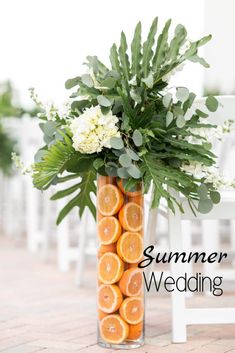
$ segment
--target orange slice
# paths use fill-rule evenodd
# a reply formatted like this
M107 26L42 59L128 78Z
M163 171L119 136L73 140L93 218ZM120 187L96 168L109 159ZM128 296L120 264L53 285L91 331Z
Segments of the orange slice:
M122 260L128 263L137 263L142 259L143 255L143 237L138 233L125 232L119 239L117 243L117 252L119 256L120 256Z
M127 340L136 340L140 338L143 331L143 322L138 323L140 324L133 325L129 325L129 336L128 334Z
M132 232L136 232L141 230L143 226L143 209L141 206L134 202L128 202L128 203L124 205L121 209L119 213L119 220L121 224L124 229Z
M98 252L98 259L104 254L107 252L111 252L116 253L116 243L112 243L114 244L104 245L100 245Z
M120 287L122 293L127 296L138 296L141 294L143 287L143 281L142 270L138 268L130 268L124 272L120 281L119 282L119 289Z
M114 314L110 314L112 315L108 315L101 320L100 325L100 332L101 336L106 342L114 344L118 344L123 342L124 341L125 341L128 336L129 332L129 327L127 323L119 316L121 315Z
M113 216L109 217L104 217L99 221L98 226L98 233L101 244L106 245L110 244L115 243L120 236L122 231L121 225L120 224L117 218Z
M131 191L129 191L125 190L123 183L123 179L120 179L117 183L118 186L123 193L128 196L133 197L140 195L142 192L141 184L138 184L135 188L135 190Z
M124 200L123 194L121 192L115 185L109 184L105 184L107 185L104 185L99 189L97 198L98 202L98 209L101 214L105 216L111 216L115 214L119 211L123 204Z
M104 312L103 311L98 309L98 317L100 321L102 319L109 314L106 313Z
M132 202L137 204L141 206L142 208L144 204L144 199L142 194L140 195L139 195L132 197L128 197L128 202Z
M122 318L128 323L134 325L139 323L143 320L144 310L143 298L139 297L131 297L124 299L119 310L119 312Z
M102 311L106 313L113 313L118 310L123 300L123 297L121 292L118 286L116 285L108 285L104 284L99 286L98 291L98 308Z
M110 252L108 252L101 256L99 260L98 265L98 277L101 282L105 284L113 284L119 281L122 275L124 270L124 266L123 261L119 258L117 254Z

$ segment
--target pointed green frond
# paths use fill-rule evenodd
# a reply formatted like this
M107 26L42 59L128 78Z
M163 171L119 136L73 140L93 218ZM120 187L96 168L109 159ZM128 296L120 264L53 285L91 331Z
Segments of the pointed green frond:
M111 48L110 51L110 58L109 56L111 64L113 70L118 71L116 72L121 73L121 69L118 55L117 48L116 44L114 43Z
M161 65L164 59L166 47L167 46L168 34L169 28L171 24L171 19L169 19L165 24L165 25L162 32L159 36L158 38L157 45L154 57L153 58L153 59L152 69L155 73L157 70Z
M122 30L121 35L121 37L119 51L119 56L123 75L127 82L129 81L130 77L130 65L128 56L127 51L128 46L127 45L126 37L124 32Z
M96 183L95 185L96 177L96 173L94 169L90 169L88 172L80 174L81 181L77 184L67 189L58 192L50 199L55 200L64 197L76 191L78 191L77 195L68 202L63 208L60 212L57 219L57 225L61 223L61 222L71 210L75 207L79 207L79 213L80 217L82 216L84 211L86 207L88 207L95 219L96 216L96 209L93 203L91 198L91 194L96 194Z
M63 173L67 162L71 160L71 159L76 153L72 145L71 139L67 136L62 140L57 140L54 144L50 146L48 150L44 153L42 161L39 162L34 165L33 179L33 183L35 187L41 190L47 189L51 184L58 174Z
M136 26L133 39L131 45L132 63L131 71L133 76L135 76L135 74L138 78L140 75L140 70L141 52L141 22L138 22L137 26Z
M155 18L150 28L150 30L146 41L144 42L143 47L143 55L142 66L143 76L146 78L149 72L150 64L153 54L153 50L152 49L154 45L156 32L157 32L158 20L158 18Z

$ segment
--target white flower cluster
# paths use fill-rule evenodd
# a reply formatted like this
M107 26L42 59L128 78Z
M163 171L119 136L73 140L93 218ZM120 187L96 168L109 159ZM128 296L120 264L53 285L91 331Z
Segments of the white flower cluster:
M110 111L107 115L102 114L100 106L96 106L94 107L88 108L78 117L72 120L70 125L70 129L72 133L73 146L75 150L85 154L89 154L96 153L101 151L103 147L111 148L110 141L110 137L119 137L120 133L117 126L115 125L118 121L118 118Z
M70 102L63 103L62 105L58 107L51 101L43 103L39 98L34 88L30 88L29 91L30 91L30 95L31 99L35 102L35 104L43 111L37 114L39 118L44 117L49 121L55 121L58 119L65 119L65 120L70 118L70 113L71 109L70 106Z
M20 170L23 175L29 174L30 176L32 173L32 166L26 167L24 164L24 163L20 157L14 152L12 152L11 157L12 161L13 161L16 168Z
M222 126L220 125L215 128L190 128L188 129L192 134L200 136L204 138L204 140L196 137L197 136L187 136L183 139L185 140L192 144L201 144L206 142L209 143L214 143L212 142L216 140L214 139L221 140L222 140L225 134L230 132L231 131L230 126L231 128L231 121L225 121L223 125Z
M221 189L226 188L235 187L235 180L230 178L227 178L224 176L219 175L218 170L217 168L212 166L210 167L204 165L198 162L192 162L189 164L184 164L181 166L181 170L192 175L196 178L205 178L205 182L212 183L213 185L216 189Z

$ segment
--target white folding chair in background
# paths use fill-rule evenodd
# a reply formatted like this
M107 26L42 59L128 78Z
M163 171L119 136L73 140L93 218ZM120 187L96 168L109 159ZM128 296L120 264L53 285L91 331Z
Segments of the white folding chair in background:
M190 223L194 220L201 220L203 225L202 228L203 232L204 246L203 251L210 253L210 252L219 250L218 235L216 236L218 229L218 222L222 220L231 220L233 225L235 221L235 192L231 191L223 192L220 204L214 206L213 210L208 214L204 215L199 213L196 219L184 197L171 190L174 195L183 205L185 211L183 215L177 209L175 215L163 206L157 211L152 210L149 216L147 237L154 240L154 218L156 219L158 212L162 212L163 215L168 217L169 249L170 252L189 252L191 245ZM194 324L228 324L235 323L235 305L231 308L186 308L186 293L173 290L172 295L172 342L185 342L187 338L187 325ZM220 125L227 119L234 119L235 115L235 96L228 96L226 97L218 97L220 104L218 111L208 118L210 122ZM193 268L187 267L181 263L177 263L171 262L171 274L175 279L182 275L187 271L191 272ZM217 145L217 152L219 156L224 155L228 152L233 140L225 145ZM214 272L218 269L208 266L203 269L207 274L212 275L212 268ZM197 101L196 106L198 107L203 103L204 99ZM235 272L230 270L231 278L235 278ZM232 237L234 238L235 234L233 232ZM184 222L184 228L181 226ZM212 239L215 234L216 238ZM235 243L233 238L233 244Z

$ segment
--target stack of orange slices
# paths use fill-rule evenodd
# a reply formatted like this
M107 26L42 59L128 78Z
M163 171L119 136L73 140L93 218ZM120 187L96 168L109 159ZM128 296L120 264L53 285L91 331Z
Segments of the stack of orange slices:
M138 263L141 261L143 253L143 220L144 216L143 207L143 198L141 184L133 191L125 191L122 180L117 181L116 178L99 176L98 181L97 209L98 235L100 245L98 253L98 279L99 283L98 292L98 312L100 333L103 340L111 344L117 344L140 339L143 333L144 300L143 299L143 283L142 270L138 268Z

